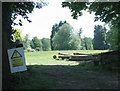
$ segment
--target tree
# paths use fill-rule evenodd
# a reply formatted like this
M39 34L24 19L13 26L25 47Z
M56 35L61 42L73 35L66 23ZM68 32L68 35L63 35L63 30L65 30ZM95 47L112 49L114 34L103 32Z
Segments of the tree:
M62 3L62 7L69 7L69 9L70 9L72 13L72 17L75 19L77 19L79 15L80 17L82 14L82 10L88 10L90 13L95 12L96 18L95 16L95 21L100 20L103 22L111 24L109 25L113 27L114 27L118 30L117 35L118 36L120 36L120 20L119 22L120 18L120 9L119 11L120 6L120 2L100 2L98 1L100 0L96 0L99 2L65 2ZM119 38L114 39L117 41L118 49L120 49L120 41L116 39L118 39Z
M82 44L81 42L82 50L91 50L92 38L88 37L84 37L83 39L82 37Z
M35 48L34 45L33 41L31 39L30 42L30 46L31 48Z
M82 29L81 27L78 34L80 39L81 39Z
M71 34L72 28L70 25L66 24L62 25L59 29L59 30L55 35L53 38L53 45L55 50L68 50L69 48L69 43Z
M117 29L113 27L112 26L108 32L107 31L107 35L106 38L107 36L106 40L109 46L108 47L111 51L112 49L115 50L119 49L120 43L118 43L119 39L119 37L117 33L118 33L118 29Z
M81 40L77 34L72 33L70 43L69 41L70 49L68 50L80 50L81 48Z
M70 11L71 10L73 18L75 19L79 18L77 17L82 15L82 10L84 10L88 9L88 10L90 13L95 12L96 17L95 18L96 22L98 20L100 20L107 23L110 22L115 22L117 19L117 24L119 21L120 15L119 17L120 12L118 8L120 7L120 2L111 2L113 3L109 2L99 2L100 1L98 0L98 2L65 2L62 3L62 7L69 7Z
M21 35L22 31L18 29L14 29L13 27L14 32L13 37L13 41L12 39L13 42L19 44L17 43L22 43L23 40Z
M2 75L3 75L2 78L3 76L2 81L3 81L2 83L2 87L3 85L2 89L9 89L9 86L11 86L7 84L10 84L12 78L12 74L10 72L9 68L9 64L7 52L8 49L13 48L13 44L12 40L13 40L12 34L14 34L14 30L13 32L11 25L17 25L14 22L14 20L18 17L16 16L20 15L25 19L30 22L30 20L28 18L27 14L32 13L32 12L34 8L34 7L41 8L43 7L41 6L47 5L43 2L38 3L32 2L3 2L2 5L2 31L3 29L2 36L3 34L2 39L2 46L4 46L2 50ZM22 25L22 21L20 19L18 24L21 25Z
M42 45L41 40L36 37L33 37L32 41L34 46L31 46L32 48L38 50L36 51L41 51L42 49Z
M55 34L58 30L58 24L54 24L56 25L53 25L50 38L51 45L51 49L54 50L53 43L53 41L52 40Z
M26 34L23 39L23 43L24 47L23 45L24 49L26 49L30 47L30 43L29 36L30 35Z
M84 40L85 40L86 50L90 50L91 48L92 40L93 39L89 37L85 37Z
M78 37L77 39L73 33L73 28L68 24L66 23L64 24L60 27L58 32L57 32L53 38L53 45L56 51L57 50L68 50L77 49L80 44L80 41L78 41L79 39Z
M106 48L106 44L107 46L106 41L106 36L105 38L106 33L106 28L104 28L100 25L98 25L94 27L95 31L94 29L94 37L93 42L93 46L95 50L105 50Z
M86 50L85 43L85 41L83 37L81 40L81 50Z
M90 50L94 50L92 42L91 41L91 46Z
M66 21L62 22L61 20L59 23L60 24L57 24L53 25L50 38L51 47L52 51L53 49L54 51L53 42L52 40L55 35L59 30L59 26L60 28L63 24L68 23Z
M42 44L42 50L45 51L50 51L51 49L50 43L50 39L46 38L42 38L41 40Z

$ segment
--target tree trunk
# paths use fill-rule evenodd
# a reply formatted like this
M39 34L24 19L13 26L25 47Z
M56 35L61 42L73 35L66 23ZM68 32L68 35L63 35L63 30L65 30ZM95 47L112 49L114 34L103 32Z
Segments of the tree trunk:
M9 63L7 50L10 48L11 48L10 39L10 32L12 32L11 29L11 22L12 24L11 19L11 10L10 6L11 8L11 3L2 3L2 89L8 89L10 85L11 84L8 84L10 81L12 74L11 75L10 70Z

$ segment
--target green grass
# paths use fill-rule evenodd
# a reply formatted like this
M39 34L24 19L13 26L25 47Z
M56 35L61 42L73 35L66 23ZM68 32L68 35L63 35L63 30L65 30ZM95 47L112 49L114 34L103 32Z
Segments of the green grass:
M70 54L75 53L89 53L94 54L103 52L107 52L107 50L100 51L96 50L98 51L91 50L93 51L90 50L86 51L88 50L84 51L78 51L74 50L76 51L54 51L40 52L33 52L35 53L31 52L27 52L25 53L26 63L28 65L56 65L54 64L59 65L65 65L63 64L67 65L68 63L68 65L78 63L74 61L70 61L58 60L53 59L53 55L58 55L58 53L72 53Z
M38 68L37 68L30 66L29 66L27 71L23 72L22 71L19 75L19 73L15 73L15 75L17 79L16 83L15 81L16 84L14 85L14 89L46 89L47 87L47 89L51 88L55 88L53 87L56 86L56 81L50 78L48 78L50 77L44 74L41 74L41 73Z
M86 68L86 69L91 67L93 65L91 64L82 64L74 66L70 66L71 64L75 64L78 62L74 61L58 60L53 59L53 55L58 55L58 53L85 53L96 53L107 52L105 51L46 51L44 52L25 52L25 56L27 68L28 70L24 72L16 73L12 74L16 77L13 78L17 80L13 81L15 82L10 84L12 84L11 88L20 89L40 89L51 88L55 88L56 84L56 80L50 78L50 76L46 74L44 74L45 69L43 69L43 74L40 70L42 65L68 65L68 67L77 67ZM21 76L21 81L20 79Z
M39 52L29 53L25 53L26 63L28 65L56 65L69 64L75 63L77 62L67 61L61 60L57 60L53 59L53 55L58 55L59 52L53 52L55 51L51 52L52 51L48 52Z

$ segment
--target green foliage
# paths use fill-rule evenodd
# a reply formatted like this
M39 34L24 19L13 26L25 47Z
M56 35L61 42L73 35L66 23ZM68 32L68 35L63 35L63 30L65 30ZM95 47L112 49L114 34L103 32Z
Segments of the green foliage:
M21 35L22 31L18 29L14 29L13 27L14 32L13 37L13 42L17 42L21 43L23 40Z
M109 49L114 50L118 50L120 46L119 38L118 33L118 29L113 27L107 32L107 42L108 42L110 47L109 48Z
M95 50L104 50L109 48L107 48L106 37L106 28L104 28L100 25L98 25L94 27L95 31L94 29L94 37L93 42L93 46Z
M53 45L55 50L65 50L69 49L69 43L71 34L72 28L71 26L67 24L62 24L64 25L60 27L58 32L57 32L53 38Z
M42 44L42 50L45 51L50 51L51 49L50 43L50 39L46 38L42 38L41 40Z
M35 50L29 47L24 51L31 52L35 52Z
M62 5L62 7L69 7L70 11L71 9L72 15L71 16L75 19L77 19L77 17L82 15L83 13L80 11L87 9L88 7L86 2L79 2L81 3L75 2L63 2Z
M31 52L31 48L27 48L27 51L30 52Z
M66 21L62 22L61 20L59 23L60 24L57 24L53 25L50 38L51 50L54 50L55 49L53 45L53 40L52 42L54 35L55 37L55 35L59 30L59 26L60 28L63 24L68 23Z
M81 27L78 34L80 39L81 39L82 29Z
M22 25L22 20L20 19L18 23L13 22L15 21L15 20L19 15L23 17L22 18L26 19L27 21L31 22L31 19L30 21L27 14L32 13L33 9L36 8L40 8L38 9L42 8L42 7L47 5L47 3L42 1L42 0L40 1L42 2L37 3L39 2L31 2L33 1L29 2L3 2L2 5L2 12L3 10L2 15L2 20L3 20L2 24L4 25L3 30L7 32L7 39L11 44L13 39L12 34L14 34L14 31L11 26L14 25L12 26L17 25L23 26Z
M85 37L81 39L81 44L82 48L80 49L85 50L91 50L91 44L93 39L89 37Z
M78 37L75 37L77 36L73 33L73 29L69 24L65 23L67 24L64 24L60 27L58 32L57 32L53 38L52 42L53 40L53 45L55 50L73 50L74 49L75 50L80 48L80 43L81 43Z
M30 47L30 43L29 36L30 35L26 34L23 39L24 50L25 49L26 49Z
M80 50L81 48L81 40L80 40L78 35L73 33L72 32L70 43L69 41L70 49L71 50Z
M82 37L81 47L82 45L82 50L91 50L91 48L92 38L88 37L84 37L83 39Z
M69 7L70 11L71 10L73 18L75 19L79 18L77 17L82 15L82 10L88 10L90 13L95 12L95 21L98 21L99 20L106 23L110 24L110 26L115 28L117 29L114 29L119 32L116 32L116 36L120 36L120 32L119 34L120 28L120 20L119 22L120 18L120 12L119 8L120 6L120 2L111 2L113 3L109 2L63 2L62 5L62 7ZM109 43L113 45L111 45L112 46L111 48L112 50L117 49L115 48L120 49L120 45L119 42L120 42L119 40L117 44L116 43L116 41L120 38L115 38L115 36L113 40L111 36L110 39L111 43ZM113 44L115 44L116 44L115 47L114 48ZM108 49L109 46L107 45L106 45ZM117 48L116 46L117 46L119 47ZM114 30L110 30L113 31L114 31Z
M90 50L94 50L93 45L91 42L91 46Z
M30 21L27 15L27 14L32 13L33 9L36 8L40 8L38 9L42 8L42 7L47 5L47 3L46 3L41 0L41 2L40 3L36 2L11 2L10 5L11 3L12 13L12 21L14 21L17 17L19 14L21 16L28 21L31 22L31 19ZM18 25L22 26L22 22L20 19L19 21L17 24L13 22L13 25L17 25L20 24Z
M73 18L75 19L79 18L77 17L82 15L82 10L84 10L88 9L89 12L92 13L90 12L95 12L96 17L95 18L96 22L98 20L102 20L102 21L107 23L110 22L117 21L115 20L119 21L120 17L120 15L119 17L120 12L118 8L120 7L120 3L118 2L112 2L114 3L108 2L63 2L62 5L64 7L69 7L70 11L71 10Z
M36 47L35 50L38 51L42 51L42 49L38 47Z
M32 48L38 50L36 51L41 51L42 49L42 45L41 40L36 37L33 37L32 41L30 45Z
M31 39L30 42L30 46L31 48L35 48L34 45L33 41Z

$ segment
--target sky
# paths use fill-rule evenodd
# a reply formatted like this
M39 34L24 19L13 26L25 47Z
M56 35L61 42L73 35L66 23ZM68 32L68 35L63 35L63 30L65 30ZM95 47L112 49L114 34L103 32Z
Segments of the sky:
M53 0L46 0L44 1L49 2L48 6L45 6L40 9L35 8L33 12L31 13L33 14L28 14L29 19L33 22L30 23L26 20L22 19L23 23L23 26L14 26L14 28L20 29L22 32L22 36L26 36L24 35L29 34L29 39L31 39L36 36L37 37L40 39L45 38L50 38L51 33L52 29L52 26L57 23L58 25L60 21L65 21L65 20L73 27L75 31L79 31L80 28L82 28L82 35L80 36L85 37L89 37L93 38L94 36L94 26L97 25L104 25L104 23L99 21L95 22L94 21L94 17L95 17L94 13L90 14L88 13L90 12L84 11L83 10L83 15L78 17L78 19L76 20L71 17L71 13L72 14L69 9L70 8L62 8L61 1L63 0L57 0L59 1ZM20 17L21 19L20 15L16 21L14 22L17 22Z

